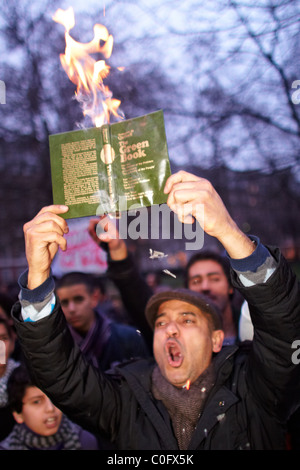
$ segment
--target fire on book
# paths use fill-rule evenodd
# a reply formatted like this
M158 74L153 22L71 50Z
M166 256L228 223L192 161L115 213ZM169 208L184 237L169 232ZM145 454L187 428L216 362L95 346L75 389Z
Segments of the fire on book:
M106 27L100 24L94 24L94 37L90 42L86 43L77 42L70 34L70 30L74 28L75 24L75 18L73 8L71 7L66 10L58 9L53 17L54 21L61 24L65 27L65 53L60 55L61 64L69 78L77 87L75 94L77 100L81 104L84 116L88 116L96 127L100 127L104 124L109 123L111 115L120 120L123 116L120 107L121 101L113 98L112 92L103 82L110 72L110 66L104 61L111 57L113 46L113 37L108 31ZM96 61L92 56L99 53L104 58ZM117 69L122 70L122 66Z

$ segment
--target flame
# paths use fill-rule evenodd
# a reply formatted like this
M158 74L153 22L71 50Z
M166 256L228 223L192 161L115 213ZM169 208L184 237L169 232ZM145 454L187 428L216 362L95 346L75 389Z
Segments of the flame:
M71 7L66 10L58 9L52 19L56 22L62 24L65 28L65 41L66 45L64 54L60 54L61 63L70 80L78 87L75 94L77 100L81 103L84 116L89 116L95 126L99 127L105 123L109 123L111 114L120 119L123 117L119 111L120 101L112 98L112 93L108 87L104 85L103 80L107 77L110 72L110 67L106 64L105 60L96 60L90 54L100 53L106 60L111 57L113 46L113 36L109 34L108 30L105 26L98 24L94 24L94 37L89 43L81 43L74 40L69 33L71 29L75 26L75 20L73 8Z
M190 384L191 382L189 378L186 383L183 387L184 389L185 387L187 391L188 390L190 389Z

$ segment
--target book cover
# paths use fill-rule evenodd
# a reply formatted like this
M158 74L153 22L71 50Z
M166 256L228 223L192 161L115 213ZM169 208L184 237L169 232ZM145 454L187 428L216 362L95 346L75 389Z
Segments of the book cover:
M73 131L49 136L49 140L53 197L54 204L64 204L70 207L64 218L73 218L97 215L108 213L112 214L124 211L166 202L167 198L163 191L167 178L171 175L165 130L163 113L161 110L143 116L97 127Z

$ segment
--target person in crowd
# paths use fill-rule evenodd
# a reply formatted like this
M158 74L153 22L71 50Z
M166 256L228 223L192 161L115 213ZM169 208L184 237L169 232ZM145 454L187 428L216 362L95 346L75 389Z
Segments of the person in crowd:
M148 285L151 289L153 293L156 293L167 289L167 285L166 287L161 281L161 279L159 273L154 271L151 271L145 274L145 280Z
M0 450L97 450L99 449L96 437L86 431L82 430L79 426L73 423L57 408L53 404L50 400L40 389L35 386L23 364L18 367L15 368L10 377L7 385L8 401L15 424L11 432L0 444Z
M10 314L12 307L15 302L15 300L10 297L7 293L0 292L0 318L4 318L7 319L10 324L13 325L13 323Z
M103 371L110 368L114 363L129 359L136 356L145 357L149 355L146 345L140 333L134 327L113 321L106 315L97 309L99 302L99 298L98 289L95 283L95 278L91 274L79 272L71 272L66 274L56 281L56 293L74 339L87 358Z
M113 281L119 292L128 316L133 324L135 324L141 332L149 350L152 354L153 333L144 315L145 307L147 302L154 292L152 286L148 284L138 269L131 253L128 252L125 241L120 238L117 228L110 218L106 216L98 218L91 218L88 227L88 231L93 241L107 253L107 260L108 268L106 273L108 278Z
M238 334L239 330L240 308L236 307L233 301L234 291L231 281L230 274L230 264L227 257L213 251L204 250L193 255L189 260L185 269L184 277L185 279L185 286L191 290L200 292L209 297L218 306L222 313L223 327L225 336L223 345L234 344L239 338Z
M96 310L100 312L109 318L119 323L126 324L131 324L130 320L124 307L120 294L116 288L105 275L94 275L95 288L98 293L98 304Z
M109 373L101 373L88 363L72 338L59 303L55 297L51 273L51 263L58 249L67 250L65 234L68 230L66 220L59 216L69 209L64 206L52 206L44 208L24 227L26 254L29 269L20 277L20 300L13 308L14 322L27 362L40 387L62 411L67 410L71 419L92 432L97 432L109 438L120 449L142 450L261 449L285 449L285 428L287 419L300 402L300 367L292 359L291 344L300 337L300 317L299 282L278 248L263 245L258 238L246 236L235 223L211 183L194 175L181 171L168 178L165 188L169 206L183 223L191 223L194 216L208 235L215 237L222 244L230 259L232 282L249 304L255 333L248 349L234 345L222 348L224 333L217 307L201 293L185 289L160 292L151 297L146 306L145 316L153 332L153 358L134 360L119 366ZM197 210L198 204L204 206L204 220Z
M17 297L9 295L7 292L0 292L0 318L4 318L8 322L11 327L11 331L10 332L12 336L14 347L13 351L11 352L10 357L16 361L16 362L20 362L22 360L21 353L18 342L15 332L13 322L11 316L11 310L14 304L17 299Z
M13 428L14 422L8 403L7 384L9 378L14 370L20 364L12 356L15 345L15 335L12 326L8 321L6 316L0 317L0 440L5 438Z

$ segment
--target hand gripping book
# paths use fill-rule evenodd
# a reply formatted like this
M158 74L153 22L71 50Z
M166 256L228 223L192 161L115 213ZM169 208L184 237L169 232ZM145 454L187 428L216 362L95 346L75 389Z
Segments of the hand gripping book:
M49 136L52 185L54 204L63 204L69 206L69 210L64 218L73 218L114 213L167 202L167 196L163 191L167 178L171 175L165 130L163 113L161 110L143 116L97 127L73 131Z

